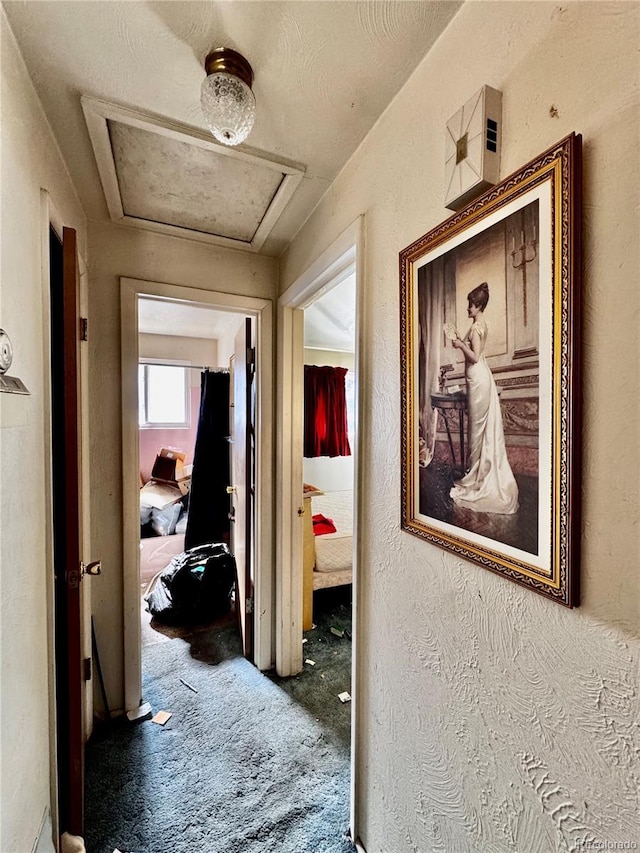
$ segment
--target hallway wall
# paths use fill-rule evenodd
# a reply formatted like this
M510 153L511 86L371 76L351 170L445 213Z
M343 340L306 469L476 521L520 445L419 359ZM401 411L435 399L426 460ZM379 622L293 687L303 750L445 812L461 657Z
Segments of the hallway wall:
M1 283L0 324L11 337L15 356L9 374L23 379L31 396L0 394L0 463L2 488L0 495L0 666L1 778L0 849L5 853L24 853L31 850L50 802L50 759L47 571L51 569L46 542L47 494L45 420L48 408L46 378L49 369L44 344L44 324L41 239L41 188L46 188L65 225L77 229L79 252L86 254L86 220L4 14L0 8L2 90L0 100L1 187ZM52 850L50 837L45 839L48 849Z
M639 842L637 728L640 711L638 627L640 597L637 471L640 467L638 432L639 200L638 3L466 3L327 192L282 260L280 288L283 292L360 214L365 213L364 331L367 343L361 377L365 387L363 438L367 459L360 519L362 555L359 596L357 798L357 826L368 853L454 851L545 853L582 850L581 839ZM584 135L584 418L582 606L566 609L400 530L400 401L398 252L444 219L444 126L449 117L486 82L503 92L503 177L573 130Z
M275 259L112 224L89 223L89 314L96 319L90 341L90 369L92 540L93 552L103 561L103 575L93 586L93 609L109 704L114 709L122 709L123 700L122 476L120 346L120 276L274 299L276 292L277 263ZM97 708L101 701L96 697Z

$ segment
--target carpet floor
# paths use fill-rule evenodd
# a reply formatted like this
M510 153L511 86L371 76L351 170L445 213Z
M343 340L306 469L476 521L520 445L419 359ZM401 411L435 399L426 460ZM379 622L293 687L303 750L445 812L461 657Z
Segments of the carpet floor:
M326 597L316 616L316 627L305 635L304 657L309 661L300 676L288 680L262 674L242 657L236 626L227 623L143 649L144 698L156 712L163 709L173 714L163 727L147 720L133 724L122 718L95 731L86 751L86 819L85 840L88 853L182 853L352 853L355 849L347 837L349 806L349 743L350 705L341 703L337 694L350 690L350 604L344 593Z

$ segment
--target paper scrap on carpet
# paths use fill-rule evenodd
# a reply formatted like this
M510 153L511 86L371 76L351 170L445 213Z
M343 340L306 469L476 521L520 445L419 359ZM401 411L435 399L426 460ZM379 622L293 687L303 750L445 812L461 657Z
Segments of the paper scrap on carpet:
M161 710L155 714L151 721L152 722L162 726L164 726L168 720L172 717L172 713L167 711Z

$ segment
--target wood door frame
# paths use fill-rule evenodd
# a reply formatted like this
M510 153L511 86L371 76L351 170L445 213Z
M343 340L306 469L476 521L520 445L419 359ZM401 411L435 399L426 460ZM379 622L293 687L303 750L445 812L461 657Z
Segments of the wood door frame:
M182 284L172 284L120 277L121 305L122 456L123 486L123 591L124 613L124 695L126 711L137 709L142 701L142 678L139 567L139 469L137 368L138 362L138 324L137 301L139 296L159 297L172 301L189 301L231 313L250 315L254 317L258 368L256 378L256 474L255 611L254 663L261 670L271 669L274 660L273 615L273 511L274 507L273 426L273 304L271 300L197 288Z
M52 418L51 335L51 274L49 254L50 228L54 231L62 243L65 224L48 190L40 188L40 238L41 258L43 375L45 511L45 576L47 615L46 631L47 639L48 701L49 723L49 777L51 822L54 839L58 839L60 832L60 817L58 811L58 755L57 732L55 613L52 438L53 432ZM90 559L90 508L89 465L83 464L88 458L88 406L86 377L88 368L86 348L78 347L78 366L80 374L80 394L78 402L80 407L79 461L82 492L79 508L81 532L81 555L86 562ZM90 615L91 611L91 591L86 579L81 586L83 623L82 630L83 657L91 657ZM83 255L78 251L77 256L80 284L78 310L85 316L88 295L87 268ZM92 680L86 682L83 699L84 739L90 737L93 714L92 707Z
M360 590L358 560L361 550L361 504L364 482L364 467L358 463L363 457L365 431L363 398L365 361L364 336L364 215L361 215L330 245L280 297L278 303L277 404L278 432L276 455L278 478L276 501L278 509L276 535L276 671L283 676L295 675L302 670L303 573L302 568L303 536L302 518L298 511L302 504L303 410L303 375L304 347L303 310L322 294L354 271L356 276L356 345L355 350L357 431L354 452L354 506L355 532L353 544L353 605L352 708L350 826L353 839L358 837L358 816L356 808L357 772L359 765L358 711L359 685L358 655L360 644Z
M252 526L255 519L255 466L254 462L255 432L253 439L250 427L252 410L252 394L255 389L256 374L253 359L249 359L249 353L255 351L254 341L255 337L253 318L247 317L234 338L234 353L231 357L232 364L230 396L232 408L230 415L230 433L232 441L230 472L230 483L233 487L231 518L230 542L236 561L236 609L244 656L250 661L254 662L254 647L253 643L255 612L253 607L247 609L247 601L254 598L254 587L252 553L254 541ZM244 442L238 441L238 424L244 431ZM239 475L239 459L244 458L244 471ZM238 352L241 339L242 353ZM237 534L241 530L241 539Z

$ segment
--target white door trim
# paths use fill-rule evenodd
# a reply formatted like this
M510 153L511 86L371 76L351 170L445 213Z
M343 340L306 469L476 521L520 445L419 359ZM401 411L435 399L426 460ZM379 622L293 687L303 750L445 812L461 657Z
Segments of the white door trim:
M273 306L270 300L199 289L179 284L168 284L121 277L121 360L122 382L123 545L124 653L125 710L137 709L142 699L141 681L142 677L139 568L139 472L137 371L138 355L138 327L137 296L155 296L174 301L184 300L208 305L222 311L247 314L256 318L256 341L258 364L256 391L256 504L259 509L256 520L255 605L255 664L262 670L269 669L273 664L273 510Z
M355 533L353 545L353 615L351 779L351 834L356 839L358 820L356 801L359 741L357 724L359 691L358 658L360 629L359 610L360 595L361 509L364 480L363 467L359 461L364 458L363 445L366 426L364 421L363 390L365 385L364 320L364 215L361 215L331 244L281 296L278 302L278 437L276 456L279 479L277 490L276 568L276 668L279 675L294 675L302 669L302 608L303 590L302 567L302 520L297 511L302 503L303 401L302 369L304 358L303 310L324 292L342 281L355 269L356 277L356 439L354 451L354 507Z

